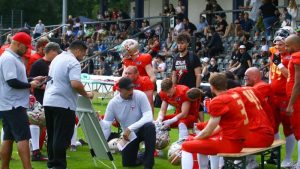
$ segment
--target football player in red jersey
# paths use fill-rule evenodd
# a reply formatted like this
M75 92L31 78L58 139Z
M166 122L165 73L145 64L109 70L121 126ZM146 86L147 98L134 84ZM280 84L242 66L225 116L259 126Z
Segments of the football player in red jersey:
M153 97L154 85L148 76L140 76L138 70L136 66L128 66L124 71L124 76L130 78L135 86L134 87L135 90L138 90L142 91L146 94L153 111L154 107L153 101ZM113 87L114 92L115 91L118 90L118 81Z
M198 135L182 144L182 169L189 169L193 168L193 158L192 153L198 153L198 162L201 169L208 167L208 160L207 155L215 155L219 153L236 153L240 152L243 147L244 141L248 133L248 119L244 104L239 94L235 93L230 93L226 92L227 86L227 79L225 75L220 73L216 73L211 75L209 82L211 86L211 91L217 96L212 99L209 105L209 110L210 118L207 124L204 128ZM219 137L210 138L216 133L218 133ZM222 132L218 131L222 130Z
M298 143L298 160L296 165L294 168L300 169L300 160L299 156L300 152L300 125L299 121L300 117L300 68L300 37L296 35L291 35L285 39L285 46L287 50L291 53L292 58L288 66L289 74L287 81L286 91L289 98L289 102L286 111L290 118L294 134L296 139Z
M162 104L156 121L159 122L163 122L164 127L169 127L173 128L178 126L179 132L179 139L183 139L188 136L188 133L187 128L192 128L194 123L197 122L198 118L198 110L200 110L193 107L191 107L195 104L191 104L191 102L187 97L187 91L190 89L186 86L182 85L177 85L173 84L172 80L168 78L162 81L161 86L161 90L159 94L162 100ZM166 115L168 106L169 104L175 107L176 110L175 110L174 114L168 115Z
M139 49L139 45L137 41L133 39L128 39L122 42L120 52L122 58L123 56L123 64L124 70L129 66L136 66L141 76L148 76L153 83L155 83L156 79L156 78L152 65L152 56L149 54L140 53L138 47Z

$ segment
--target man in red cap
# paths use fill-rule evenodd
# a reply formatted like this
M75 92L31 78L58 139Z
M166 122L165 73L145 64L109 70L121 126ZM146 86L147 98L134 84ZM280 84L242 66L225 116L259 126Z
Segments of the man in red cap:
M26 52L28 48L32 48L31 43L31 37L27 34L23 32L19 32L13 36L11 44L9 48L5 50L0 59L0 110L3 115L3 120L4 140L2 144L2 149L1 153L2 161L1 169L8 169L11 157L12 152L13 142L16 141L17 145L18 152L23 165L23 169L31 169L29 143L30 135L30 131L28 123L28 119L26 111L29 105L29 94L30 88L35 88L40 85L40 81L44 80L44 77L39 76L35 78L29 83L26 75L25 67L23 63L21 58Z

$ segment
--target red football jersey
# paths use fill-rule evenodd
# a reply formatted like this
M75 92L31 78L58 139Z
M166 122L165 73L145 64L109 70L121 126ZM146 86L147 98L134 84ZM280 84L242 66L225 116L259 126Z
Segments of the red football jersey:
M212 99L209 105L209 114L214 117L220 117L221 115L221 119L219 125L221 128L222 132L222 136L224 139L241 140L245 139L246 135L248 132L248 120L247 115L244 104L239 95L240 94L234 93L226 93L228 92L221 94Z
M31 67L33 63L41 58L43 58L43 55L40 55L39 53L35 53L32 55L31 56L28 61L28 65L27 63L28 67L28 73L30 73Z
M244 103L248 118L249 118L249 129L252 130L258 129L262 128L270 130L273 130L270 122L268 119L267 115L261 104L260 100L264 100L260 94L252 88L250 87L238 87L236 88L230 89L229 92L233 93L237 93L240 95L243 102Z
M270 72L271 86L272 92L276 95L285 95L286 91L285 86L286 88L286 77L284 77L280 70L275 64L271 62L270 65ZM291 57L289 53L284 53L286 54L280 54L281 56L281 63L287 68L291 59ZM271 60L273 59L274 55L273 53L271 56ZM278 52L277 50L275 54L278 54Z
M1 45L0 52L0 57L2 54L5 50L5 49L10 47L10 44L6 44L2 46Z
M184 101L189 101L186 94L189 89L187 86L181 85L177 85L175 86L176 90L175 93L172 97L168 97L166 93L162 91L159 92L159 96L160 95L162 101L166 101L169 104L175 107L176 109L176 114L181 112L181 107ZM191 107L190 108L191 110Z
M145 91L154 90L154 85L153 83L148 76L138 76L137 80L133 82L135 86L134 89L142 91ZM113 91L115 91L119 89L119 82L118 81L114 84L113 88Z
M293 88L295 81L295 70L294 65L299 65L300 67L300 52L296 52L292 54L292 58L290 62L288 67L289 71L289 75L287 81L286 88L287 96L289 96L290 97L292 93Z
M132 66L136 66L139 72L139 75L142 76L148 76L148 75L145 69L145 66L149 64L152 66L152 58L150 54L139 54L137 58L135 60L129 59L124 59L123 61L123 65L124 63L125 67Z

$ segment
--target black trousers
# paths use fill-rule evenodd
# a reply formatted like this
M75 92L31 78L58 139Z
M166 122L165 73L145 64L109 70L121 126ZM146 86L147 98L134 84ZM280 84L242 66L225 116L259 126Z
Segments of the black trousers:
M145 151L143 160L143 164L145 168L147 168L152 169L154 164L154 155L156 138L155 125L151 122L149 122L142 126L136 134L137 135L137 139L136 139L126 146L121 153L122 155L122 163L124 167L130 167L137 166L138 164L137 156L139 148L139 143L143 141L144 141L145 145Z
M72 136L74 131L75 119L75 111L68 109L56 107L52 107L46 106L44 107L45 111L46 123L48 140L47 145L48 160L47 164L48 168L62 169L66 169L67 165L66 158L66 151L68 147L70 144Z

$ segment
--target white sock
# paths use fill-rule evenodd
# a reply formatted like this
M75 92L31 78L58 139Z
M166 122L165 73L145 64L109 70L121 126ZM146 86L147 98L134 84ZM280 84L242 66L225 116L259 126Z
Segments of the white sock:
M210 159L211 169L219 169L219 157L217 156L210 156Z
M32 151L40 149L39 148L39 142L40 134L40 130L39 126L35 125L30 125L31 141L32 147Z
M1 145L3 143L4 135L4 131L2 126L1 132L1 136L0 141L1 139Z
M280 139L280 133L278 132L274 134L274 139L276 140Z
M285 148L286 153L285 160L288 161L292 161L292 156L294 148L295 142L296 141L294 135L295 134L290 134L290 135L286 137L286 150Z
M77 139L77 127L75 124L74 128L73 137L72 135L71 141L71 145L76 145Z
M197 156L198 163L199 165L199 169L208 169L208 156L207 155L203 155L198 153Z
M179 133L179 139L186 139L188 136L188 131L187 126L183 123L179 123L178 127Z
M187 151L182 151L182 155L181 162L182 169L192 169L193 167L193 157L192 153L186 152Z
M222 168L224 165L224 158L222 157L220 157L219 162L219 168Z

